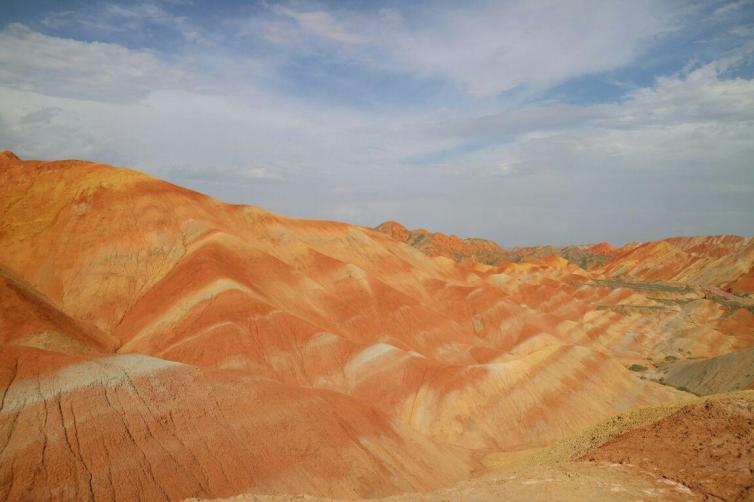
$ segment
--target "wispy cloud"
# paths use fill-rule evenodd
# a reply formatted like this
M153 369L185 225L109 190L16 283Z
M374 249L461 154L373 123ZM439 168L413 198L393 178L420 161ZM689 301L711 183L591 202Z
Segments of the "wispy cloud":
M727 3L726 3L715 9L712 14L714 16L720 16L727 15L746 8L752 8L753 4L751 0L739 0Z
M360 14L278 7L273 10L296 20L300 29L311 35L348 45L361 45L360 62L384 70L404 72L422 78L442 78L453 82L470 95L487 97L524 85L539 90L577 76L621 67L640 55L650 39L677 27L678 21L666 5L653 2L539 2L511 1L445 5L439 9L432 3L417 7L416 18L409 23L398 11L388 9Z
M44 95L73 97L84 99L125 101L143 97L155 89L188 85L191 80L187 74L177 67L167 64L150 50L132 50L116 44L97 42L86 42L45 35L21 24L11 24L0 32L0 83L7 87L37 92Z
M171 30L179 34L185 41L206 44L211 44L210 40L204 35L202 28L194 24L188 17L171 13L164 4L183 5L179 2L158 2L144 1L130 4L122 3L114 3L94 4L91 9L83 11L71 10L53 11L46 14L40 21L41 25L58 30L82 29L102 34L114 33L129 34L143 34L150 26Z
M326 11L318 10L297 10L284 7L276 6L273 11L290 18L296 21L300 28L317 36L345 44L362 44L368 42L369 38L363 34L353 31L346 26L344 21L336 19L335 16Z

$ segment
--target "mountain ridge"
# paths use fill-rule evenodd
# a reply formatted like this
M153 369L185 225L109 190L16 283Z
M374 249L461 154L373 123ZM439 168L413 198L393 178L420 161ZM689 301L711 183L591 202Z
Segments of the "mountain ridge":
M390 220L378 225L375 229L403 242L411 245L430 256L444 256L460 262L469 260L488 265L499 265L507 261L516 263L529 262L535 263L539 260L555 256L563 258L585 270L621 277L632 276L631 269L627 270L625 263L633 252L638 254L647 249L653 252L670 246L672 249L689 247L692 254L695 250L709 258L723 258L728 252L719 243L740 243L743 249L754 245L754 237L746 237L730 234L703 236L679 236L645 242L631 242L616 249L606 242L562 246L558 247L547 245L504 248L491 240L474 238L464 238L454 235L420 229L410 230L398 222ZM749 271L725 285L743 292L754 292L750 285L754 280L753 262L749 259ZM664 280L673 280L672 275L658 278Z

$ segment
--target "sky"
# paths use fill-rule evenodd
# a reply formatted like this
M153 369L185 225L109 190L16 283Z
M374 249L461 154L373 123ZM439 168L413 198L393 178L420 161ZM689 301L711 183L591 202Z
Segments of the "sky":
M644 241L679 235L724 234L754 235L754 1L625 1L593 0L263 2L179 0L122 2L4 0L0 15L0 147L28 159L79 158L134 168L233 203L251 204L290 216L338 220L368 226L394 219L410 227L492 239L504 246Z

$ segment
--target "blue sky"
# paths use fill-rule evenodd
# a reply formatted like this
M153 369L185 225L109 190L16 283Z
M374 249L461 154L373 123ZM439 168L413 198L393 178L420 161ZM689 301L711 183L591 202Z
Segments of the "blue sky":
M232 202L252 204L293 216L334 219L370 226L392 218L410 226L494 239L504 246L609 241L615 244L670 236L729 233L754 235L754 1L584 1L360 2L40 1L5 0L0 16L0 145L26 158L83 158L136 168Z

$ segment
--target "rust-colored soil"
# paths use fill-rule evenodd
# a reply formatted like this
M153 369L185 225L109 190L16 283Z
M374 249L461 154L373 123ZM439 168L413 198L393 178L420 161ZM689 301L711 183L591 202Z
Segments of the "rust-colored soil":
M662 420L626 433L610 441L583 457L588 460L635 465L647 471L682 484L712 500L747 501L754 499L754 399L750 396L719 400L710 400L685 406Z

